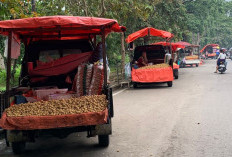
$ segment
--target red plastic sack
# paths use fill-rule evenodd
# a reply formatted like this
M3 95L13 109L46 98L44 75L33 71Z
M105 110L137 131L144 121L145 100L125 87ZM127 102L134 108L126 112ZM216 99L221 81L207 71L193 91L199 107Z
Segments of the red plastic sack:
M179 65L177 64L173 64L173 69L179 69Z
M164 82L173 81L174 80L173 73L173 69L170 67L166 67L164 68L145 69L132 69L132 81L134 82L149 83L160 82Z
M99 112L95 112L79 114L68 115L50 116L33 116L13 117L7 117L6 113L4 112L1 119L0 120L0 127L7 130L27 130L48 129L60 128L69 127L83 126L92 125L96 125L103 124L107 123L108 111L108 109L103 110L105 111Z

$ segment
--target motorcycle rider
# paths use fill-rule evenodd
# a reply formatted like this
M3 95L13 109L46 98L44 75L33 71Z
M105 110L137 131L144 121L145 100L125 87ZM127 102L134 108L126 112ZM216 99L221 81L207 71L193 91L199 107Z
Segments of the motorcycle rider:
M220 64L220 62L224 62L226 66L226 55L224 50L222 49L220 49L220 53L217 59L217 64L215 73L216 73L218 72L218 68Z

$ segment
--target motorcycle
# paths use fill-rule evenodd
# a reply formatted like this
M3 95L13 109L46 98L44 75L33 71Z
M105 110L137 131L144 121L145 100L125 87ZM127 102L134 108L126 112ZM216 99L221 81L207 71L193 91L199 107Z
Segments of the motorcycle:
M221 74L225 72L226 70L226 63L224 61L220 62L220 65L218 66L218 70Z

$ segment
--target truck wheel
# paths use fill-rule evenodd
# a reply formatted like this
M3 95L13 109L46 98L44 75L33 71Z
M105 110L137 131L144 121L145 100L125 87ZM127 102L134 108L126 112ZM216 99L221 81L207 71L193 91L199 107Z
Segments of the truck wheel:
M109 97L110 109L110 116L113 117L114 115L113 101L112 87L111 89L110 87L110 90L109 95L110 93Z
M133 83L133 88L137 88L138 87L136 82Z
M200 65L196 64L196 68L197 67Z
M175 69L174 72L174 78L177 79L178 79L178 73L179 75L178 69Z
M98 135L98 139L99 145L105 147L109 146L109 141L110 143L109 136L110 135Z
M26 143L24 142L12 142L12 149L14 154L20 154L24 152L25 151Z
M172 81L168 81L170 82L167 82L168 87L172 87Z

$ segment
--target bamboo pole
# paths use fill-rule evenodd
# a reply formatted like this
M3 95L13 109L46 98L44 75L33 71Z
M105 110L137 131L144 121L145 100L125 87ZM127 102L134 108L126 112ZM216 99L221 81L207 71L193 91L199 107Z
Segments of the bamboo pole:
M102 46L103 60L104 75L104 89L108 88L107 87L107 66L106 63L107 65L106 60L106 47L105 43L106 41L105 32L105 28L103 28L102 31Z

